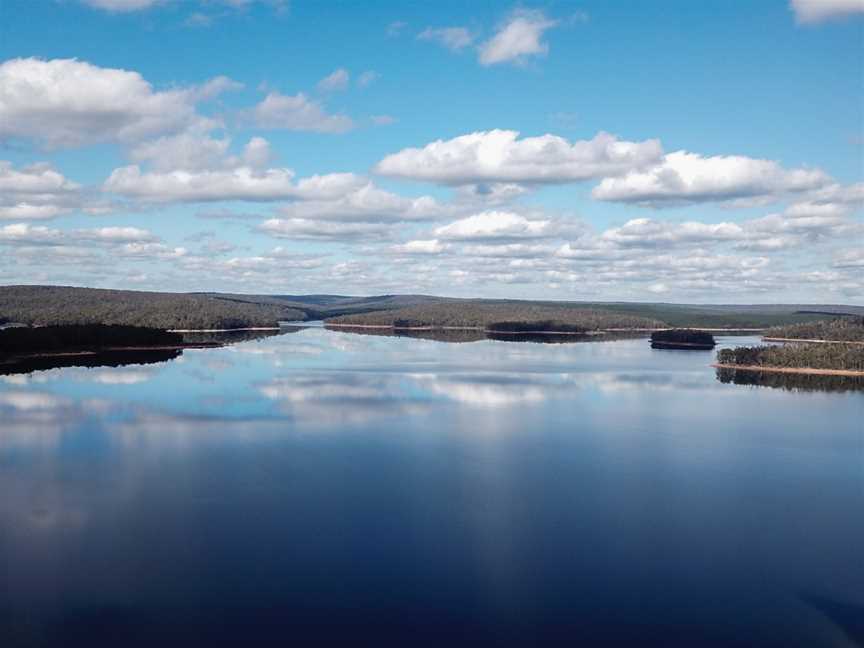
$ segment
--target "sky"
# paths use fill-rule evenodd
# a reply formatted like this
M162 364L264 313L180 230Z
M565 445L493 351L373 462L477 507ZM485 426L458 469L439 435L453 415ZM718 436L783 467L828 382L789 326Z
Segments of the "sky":
M349 294L420 293L466 297L703 303L864 303L864 0L551 0L542 3L265 0L0 0L0 284L54 284L147 290Z

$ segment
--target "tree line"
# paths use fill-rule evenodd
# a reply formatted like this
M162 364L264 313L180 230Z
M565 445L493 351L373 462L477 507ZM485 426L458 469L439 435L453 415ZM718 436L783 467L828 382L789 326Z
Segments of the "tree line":
M773 327L766 331L765 337L775 338L808 339L836 341L864 341L864 317L843 317L825 320Z
M805 368L856 371L864 371L864 346L848 344L792 343L780 346L739 347L719 350L717 354L718 363L724 365L735 365L789 368Z
M306 318L303 312L277 305L246 302L209 295L128 291L51 286L0 286L0 323L18 323L32 326L100 324L130 325L164 329L217 329L277 326L280 320L301 320Z
M625 328L653 329L665 327L664 323L655 319L631 315L621 312L533 304L529 302L514 302L495 304L460 302L427 304L386 311L346 315L327 319L324 323L337 325L382 326L395 328L446 327L473 328L492 331L525 332L530 331L585 332L604 329Z
M0 330L0 354L13 354L47 352L64 352L105 349L111 347L145 347L178 346L183 344L183 335L158 329L118 325L53 325L37 328L17 327Z

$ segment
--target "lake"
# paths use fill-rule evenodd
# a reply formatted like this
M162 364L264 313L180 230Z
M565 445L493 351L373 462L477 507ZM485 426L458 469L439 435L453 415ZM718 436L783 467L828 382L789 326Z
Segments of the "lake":
M282 335L217 349L187 351L168 362L116 367L68 367L0 377L0 639L1 646L311 645L861 646L864 637L864 391L802 389L723 383L710 366L714 353L652 350L646 338L551 344L454 338L448 342L301 328ZM721 345L755 343L759 338L720 337Z

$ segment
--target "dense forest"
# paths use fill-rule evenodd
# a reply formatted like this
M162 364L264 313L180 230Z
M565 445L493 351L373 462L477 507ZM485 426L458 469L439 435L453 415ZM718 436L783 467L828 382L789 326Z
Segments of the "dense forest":
M32 353L67 352L104 349L115 347L162 347L179 346L183 344L182 335L158 329L118 325L53 325L37 328L17 327L0 330L0 356L5 355Z
M774 327L766 331L765 337L772 338L781 338L857 342L864 342L864 317L842 317L829 320L822 320L813 322Z
M93 289L57 286L0 286L0 323L13 322L31 325L99 323L133 325L170 329L221 329L277 326L277 321L305 321L332 318L333 323L345 323L334 318L344 315L358 315L357 324L367 324L366 315L381 312L400 313L407 318L420 318L421 325L429 323L425 309L430 308L437 319L444 310L446 321L460 320L464 323L442 325L485 327L492 323L519 328L519 324L547 326L594 328L590 321L584 326L585 316L572 320L572 311L599 312L608 320L614 316L618 320L609 327L624 328L686 327L690 328L757 329L823 320L830 315L864 315L864 307L829 305L712 305L609 302L580 302L471 299L459 299L416 294L367 296L363 297L321 294L307 295L277 294L273 295L224 293L172 293ZM494 321L485 316L485 309L497 309L506 316ZM569 315L558 318L563 310Z
M529 302L483 303L461 301L456 302L420 305L394 310L341 316L326 320L326 324L341 326L379 326L397 328L439 328L448 327L471 328L492 331L521 332L536 331L580 333L605 329L626 328L652 329L666 326L662 321L611 311L593 310L556 306L540 306Z
M201 294L185 294L127 291L48 286L0 286L0 323L11 322L36 326L82 324L112 324L149 327L163 329L215 329L278 326L278 321L304 319L305 313L275 304L261 304L239 301Z
M807 368L864 372L864 346L851 344L793 343L781 346L740 347L729 349L721 349L717 354L717 362L722 365L732 365L789 368Z

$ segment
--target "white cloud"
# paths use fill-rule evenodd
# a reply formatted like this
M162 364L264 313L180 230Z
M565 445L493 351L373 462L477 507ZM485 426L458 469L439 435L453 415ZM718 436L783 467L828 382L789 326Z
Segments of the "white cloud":
M320 103L309 98L302 92L293 96L285 95L272 91L260 102L249 113L256 125L263 128L281 129L327 133L340 133L351 130L354 126L353 120L349 116L338 114L334 115L328 114Z
M333 200L311 200L290 204L280 208L280 214L285 217L305 219L362 222L390 222L428 220L436 218L444 214L446 209L435 200L427 195L416 198L407 198L382 190L371 183L367 183Z
M563 138L549 134L541 136L518 139L519 133L510 129L475 132L448 140L437 140L421 148L408 148L385 157L374 169L384 175L456 185L493 182L512 183L555 183L579 181L619 174L644 167L660 160L663 151L658 140L638 142L623 141L612 135L600 132L593 139L577 141L572 144Z
M11 162L0 160L0 220L35 220L52 218L84 206L84 201L81 186L69 180L47 163L39 163L16 169L12 166Z
M554 253L554 249L546 245L515 243L499 243L495 244L470 245L462 247L462 253L470 257L516 258L522 259L543 258L549 257Z
M120 246L132 243L153 243L158 241L158 237L148 230L132 227L107 227L67 231L40 226L36 226L25 223L16 223L0 227L0 244L52 245L73 245L88 244L114 246Z
M171 3L177 0L79 0L84 4L93 8L106 11L110 13L129 13L148 10L157 6ZM272 7L278 12L284 11L288 5L288 0L201 0L200 4L204 5L216 3L238 10L243 10L258 2ZM196 12L193 16L199 16L205 18L210 17Z
M855 249L845 250L838 254L835 259L833 265L839 268L860 268L864 269L864 247Z
M129 151L129 159L139 163L147 162L156 170L165 171L179 169L194 171L217 168L224 165L226 154L232 140L228 138L215 139L203 133L191 131L173 135L165 136L138 144Z
M216 123L196 113L195 102L211 99L220 92L236 87L235 83L221 76L201 86L157 91L136 72L119 69L103 68L73 59L42 60L34 58L20 59L0 63L0 139L27 139L50 148L70 147L103 142L133 143L146 138L183 131L192 127L211 127Z
M317 85L318 90L324 92L329 92L338 91L346 89L350 80L350 75L348 71L343 68L339 68L326 77L320 80Z
M842 185L838 183L832 184L816 190L807 193L804 197L809 201L815 203L835 203L858 207L864 207L864 182L859 182L848 185Z
M359 185L363 181L351 173L339 173L308 177L295 182L293 170L286 168L272 168L261 170L246 166L225 170L207 170L194 172L182 170L166 172L142 172L139 166L133 165L115 169L103 185L104 191L151 202L202 202L226 200L265 201L296 199L335 199Z
M165 0L82 0L83 3L93 8L103 10L114 13L125 13L145 10L153 7L159 4L164 4Z
M794 13L798 24L813 24L845 18L857 14L864 14L864 0L790 0L790 6Z
M88 230L78 230L75 234L76 238L83 240L90 240L100 242L125 243L136 242L148 242L156 240L157 237L147 230L133 227L104 227Z
M621 177L604 179L592 192L594 199L658 207L714 201L719 202L758 197L777 197L785 194L817 189L830 183L830 178L822 170L802 168L787 170L774 161L737 156L721 156L707 157L683 151L667 154L660 164L644 170L634 170Z
M42 226L34 226L23 223L16 223L3 226L0 226L0 243L7 243L12 242L16 243L39 244L56 242L62 237L62 233L58 230L52 229Z
M187 254L187 250L182 247L171 247L159 242L129 242L112 251L112 254L118 254L127 258L147 260L157 259L164 260L178 259L183 257Z
M390 226L386 224L359 222L345 222L323 221L295 218L282 219L275 218L267 220L258 227L259 231L280 238L300 240L347 241L366 239L378 239L387 238L390 233Z
M807 243L829 238L838 239L848 235L852 236L864 234L864 229L846 218L846 214L832 209L811 211L807 204L794 204L783 212L735 223L731 222L707 223L695 221L679 222L661 221L644 218L630 220L622 226L606 230L598 239L601 244L618 248L668 248L709 244L717 245L727 243L740 250L780 251Z
M466 27L456 27L434 28L429 27L417 35L417 39L435 42L452 51L457 52L471 45L474 41L475 37Z
M642 247L667 246L679 243L700 243L712 241L728 241L743 238L745 234L743 229L739 224L726 222L713 224L698 222L673 223L656 221L646 218L632 219L620 227L607 230L602 234L602 239L623 247Z
M257 136L250 139L243 149L242 159L245 164L253 168L264 168L269 164L273 157L269 142L265 139Z
M0 160L0 194L6 195L11 194L29 194L36 195L70 193L78 190L81 186L70 181L52 167L46 163L31 165L18 170L14 169L11 162Z
M457 240L519 239L530 238L541 238L551 235L554 223L550 220L533 220L512 212L486 211L456 221L447 225L434 229L434 235L439 238Z
M217 139L193 130L176 135L167 136L141 143L130 150L129 156L133 162L148 163L155 171L170 171L181 170L191 172L221 169L231 169L240 166L246 166L256 169L262 169L270 162L272 155L269 143L265 138L254 137L249 140L239 157L228 155L231 139L227 137Z
M500 28L491 39L481 44L479 48L479 62L485 66L508 62L523 63L528 56L542 56L548 53L548 44L541 40L545 31L555 26L557 21L548 19L542 11L521 9L513 12L507 21Z
M52 205L36 205L25 203L19 203L10 205L0 205L0 220L44 220L51 219L67 212L68 210Z
M529 191L528 187L515 183L496 183L489 183L462 185L457 188L456 197L458 201L466 204L495 205L509 202Z
M445 247L441 242L435 239L427 240L413 240L402 244L391 246L390 250L398 254L419 255L432 255L439 254L444 251Z

